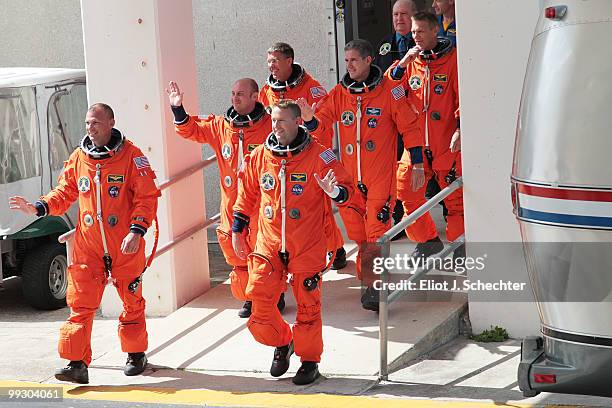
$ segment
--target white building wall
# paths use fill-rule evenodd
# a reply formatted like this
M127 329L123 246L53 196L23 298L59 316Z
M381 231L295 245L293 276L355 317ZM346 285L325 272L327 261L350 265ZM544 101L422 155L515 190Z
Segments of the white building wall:
M300 1L264 0L255 2L247 0L193 0L195 42L200 90L200 102L199 112L222 114L229 105L230 87L235 80L242 77L252 77L262 85L268 73L266 65L266 50L273 42L281 41L290 43L296 50L296 61L302 63L308 71L328 88L335 84L330 79L330 67L336 65L331 63L328 46L333 36L331 0L310 0ZM0 25L2 32L0 39L0 66L39 66L84 68L84 63L80 4L79 0L38 0L34 1L0 0Z
M457 2L459 76L461 95L461 116L466 237L469 242L497 242L516 243L521 241L518 224L512 212L510 181L515 130L523 81L533 33L540 12L541 2L530 0L498 1L480 1L462 0ZM537 334L539 324L538 313L534 303L502 302L470 302L469 306L471 323L475 332L479 332L491 325L498 325L506 328L512 337ZM504 259L487 259L488 267L495 267L506 279L522 282L529 282L522 252L518 244L507 245L509 250Z
M194 5L194 27L199 80L201 93L200 104L201 112L223 114L230 103L230 88L235 80L242 77L252 77L262 86L268 74L266 62L266 51L272 43L280 41L289 43L296 51L296 61L301 64L328 89L334 84L328 82L329 60L328 41L332 27L328 17L330 1L322 0L285 1L277 0L263 0L255 2L248 0L195 0Z
M9 0L0 0L0 67L26 66L79 68L84 68L83 42L80 4L80 0L39 0L31 1Z

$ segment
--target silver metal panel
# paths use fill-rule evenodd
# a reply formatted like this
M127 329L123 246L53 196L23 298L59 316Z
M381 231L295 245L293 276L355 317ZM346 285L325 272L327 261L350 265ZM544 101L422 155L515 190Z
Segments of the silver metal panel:
M574 0L562 2L547 1L545 6L564 4L568 9L566 17L558 23L541 17L533 42L524 85L518 122L513 175L522 180L557 184L606 188L612 187L612 176L609 155L612 150L612 117L609 107L612 102L612 82L609 77L612 70L612 49L609 45L609 40L612 36L612 0Z
M530 279L538 305L542 324L554 329L572 333L612 338L612 320L601 316L612 316L612 233L608 231L589 230L574 228L567 228L543 225L520 221L521 232L524 244L525 253Z

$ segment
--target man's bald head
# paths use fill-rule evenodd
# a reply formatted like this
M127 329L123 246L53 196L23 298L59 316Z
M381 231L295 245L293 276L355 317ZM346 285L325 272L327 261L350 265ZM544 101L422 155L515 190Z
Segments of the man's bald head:
M394 3L394 7L396 7L396 5L403 5L404 7L408 7L412 12L413 14L417 12L418 11L415 2L414 4L414 0L396 0Z
M432 7L435 14L439 16L443 16L446 20L448 18L453 20L455 16L455 0L433 0Z
M114 112L110 106L104 103L94 103L88 108L88 112L97 111L95 110L100 110L106 114L109 119L114 119Z
M254 92L258 93L259 91L259 87L257 83L254 79L250 78L240 78L242 79L238 79L235 83L235 85L238 84L244 85L244 86L249 88Z
M231 101L232 105L237 112L242 115L246 115L251 113L255 109L255 105L257 101L259 89L257 82L251 78L241 78L235 82L232 88Z
M393 10L393 16L392 14L393 22L393 28L395 32L403 36L405 36L409 34L411 30L411 18L416 12L416 6L412 0L398 0L394 3Z

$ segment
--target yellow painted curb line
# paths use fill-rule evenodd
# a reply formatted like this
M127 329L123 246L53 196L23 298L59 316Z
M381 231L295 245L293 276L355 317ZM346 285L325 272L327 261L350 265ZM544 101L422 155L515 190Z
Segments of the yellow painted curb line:
M60 384L45 384L29 382L11 381L0 381L0 387L5 388L44 388L59 387L63 389L63 399L80 399L89 400L171 404L233 406L268 407L323 408L369 408L375 406L379 408L437 408L441 407L464 408L506 407L521 408L533 407L542 405L520 404L505 404L489 402L406 399L397 399L321 394L297 394L262 392L258 393L248 392L242 393L199 389L193 390L166 388L159 388L136 386L71 386ZM545 405L549 407L569 407L571 406Z

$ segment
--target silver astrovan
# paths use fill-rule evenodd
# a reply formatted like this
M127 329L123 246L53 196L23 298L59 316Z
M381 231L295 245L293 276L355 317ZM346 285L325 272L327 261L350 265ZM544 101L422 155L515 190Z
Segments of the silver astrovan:
M520 226L525 257L540 316L541 335L524 339L518 374L519 386L525 396L533 396L542 391L551 392L612 396L611 376L612 370L612 0L546 0L534 36L525 78L517 127L512 176L512 190L514 210Z

